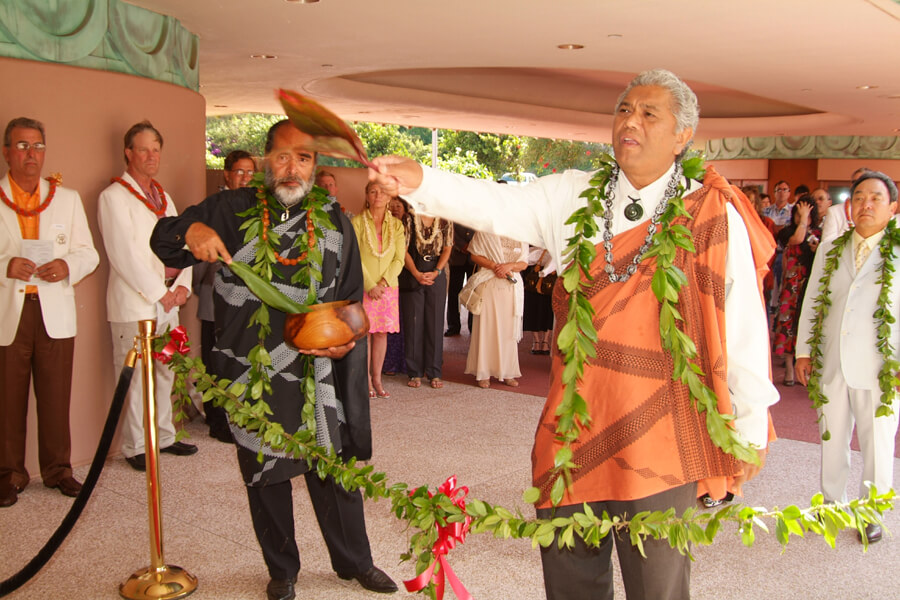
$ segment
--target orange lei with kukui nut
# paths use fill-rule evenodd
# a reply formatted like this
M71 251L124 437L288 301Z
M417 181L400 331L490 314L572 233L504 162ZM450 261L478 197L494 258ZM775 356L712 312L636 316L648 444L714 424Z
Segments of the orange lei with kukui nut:
M262 230L260 236L263 241L268 241L268 232L270 225L270 212L265 192L265 187L262 185L258 187L258 197L263 207L261 216ZM306 259L308 252L304 252L295 258L283 258L278 251L274 249L274 255L277 261L286 266L293 266ZM312 248L316 245L315 226L310 216L307 220L308 247Z
M42 212L49 206L55 195L56 188L58 184L58 177L47 177L46 179L49 183L49 192L47 198L39 206L32 210L27 210L20 207L6 195L2 188L0 188L0 200L17 214L23 217L33 217L38 215Z
M165 216L167 205L167 201L165 193L161 185L155 180L151 180L151 184L157 191L160 197L161 205L159 209L155 208L149 200L126 181L119 177L115 177L110 180L111 183L119 183L129 191L132 195L138 199L152 212L160 218Z

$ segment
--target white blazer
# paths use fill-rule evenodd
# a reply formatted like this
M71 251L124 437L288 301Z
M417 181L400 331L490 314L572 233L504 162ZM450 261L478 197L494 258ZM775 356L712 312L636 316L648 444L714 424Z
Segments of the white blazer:
M58 186L54 198L39 218L39 239L53 241L53 257L65 260L70 274L62 281L42 284L38 290L45 327L49 336L56 339L74 337L76 333L76 307L73 286L96 268L100 259L94 247L81 199L76 191ZM8 346L13 342L18 327L25 295L26 282L6 277L10 259L22 256L22 236L17 214L4 204L0 202L0 304L3 308L0 318L0 346ZM13 199L8 174L0 180L0 185L8 198ZM49 192L49 182L40 179L40 200L45 200Z
M875 391L879 390L878 375L884 360L876 347L877 334L874 316L881 286L876 282L881 272L882 259L876 246L858 274L856 271L852 239L846 245L840 257L838 268L832 276L830 284L831 304L823 325L824 343L822 347L823 361L822 383L827 384L842 376L850 388ZM834 239L819 246L813 264L798 324L796 356L809 356L809 339L816 298L827 252L834 246ZM900 305L900 281L895 277L890 296L891 310L895 315ZM890 341L895 351L895 360L900 346L900 324L894 323L891 327ZM893 262L900 267L900 257Z
M165 284L165 267L149 247L149 238L158 220L157 216L140 200L136 198L121 184L114 182L100 194L98 206L98 220L110 266L107 294L107 317L109 322L135 322L140 320L157 318L156 304L168 290ZM184 286L187 290L191 290L191 269L187 268L180 273L172 287ZM166 216L176 216L177 212L170 196L166 193ZM121 177L139 191L139 184L126 172Z

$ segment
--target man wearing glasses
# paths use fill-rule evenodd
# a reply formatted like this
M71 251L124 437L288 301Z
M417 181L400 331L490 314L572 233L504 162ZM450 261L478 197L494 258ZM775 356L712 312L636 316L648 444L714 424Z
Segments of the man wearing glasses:
M786 181L782 180L776 184L774 189L775 193L774 202L763 211L763 215L772 219L776 227L776 233L789 224L791 216L792 206L789 201L791 194L791 190L789 185Z
M232 150L226 157L224 164L224 176L226 188L232 190L246 187L256 172L255 164L252 157L247 151L241 150Z
M10 169L0 182L0 303L4 308L0 323L0 495L0 508L16 504L17 496L30 482L25 465L26 421L30 382L33 375L38 421L39 464L44 485L71 497L77 496L82 486L71 474L69 413L76 318L76 306L72 287L95 269L99 262L79 194L75 191L60 187L57 181L40 179L46 152L44 126L36 120L20 117L9 122L5 131L2 154Z

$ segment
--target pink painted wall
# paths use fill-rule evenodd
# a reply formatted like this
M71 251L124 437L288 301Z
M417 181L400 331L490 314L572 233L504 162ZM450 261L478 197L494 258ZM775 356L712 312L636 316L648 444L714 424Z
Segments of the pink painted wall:
M39 62L0 58L0 80L10 84L0 96L0 128L14 117L27 116L43 121L46 129L47 145L44 173L61 172L64 185L80 193L101 260L97 270L76 286L78 333L76 338L71 417L73 466L90 462L97 445L120 368L113 368L109 327L106 318L105 294L109 268L97 223L97 198L112 177L124 172L123 135L132 124L147 118L160 130L164 139L162 166L158 180L173 197L179 210L202 199L205 193L205 101L201 95L181 87L134 76ZM27 466L32 476L38 476L35 417L32 397L28 427ZM183 320L199 341L195 304L192 299L182 311ZM6 165L1 161L0 173L5 173Z

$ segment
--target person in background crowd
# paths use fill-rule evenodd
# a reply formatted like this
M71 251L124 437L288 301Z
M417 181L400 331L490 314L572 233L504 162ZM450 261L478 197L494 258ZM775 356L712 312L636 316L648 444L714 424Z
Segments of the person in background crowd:
M795 382L793 355L797 340L797 320L807 285L810 270L822 232L817 225L819 220L816 204L810 194L799 197L792 210L792 223L778 233L779 244L785 248L783 255L783 276L778 307L775 315L774 340L774 355L785 357L785 373L783 382L785 386L793 386Z
M522 336L522 317L524 306L524 290L520 273L527 267L527 244L478 230L469 246L471 258L478 268L460 294L460 298L474 315L472 332L466 363L465 373L475 375L477 387L488 388L492 376L508 386L515 387L520 385L516 378L522 376L519 366L517 345Z
M252 157L249 152L242 150L233 150L225 157L223 174L225 181L226 189L238 189L247 186L256 172L256 167Z
M38 459L44 485L71 497L77 496L83 485L73 477L71 463L70 406L76 320L75 285L97 267L99 260L78 192L60 186L56 179L41 180L46 151L44 124L31 118L20 117L11 120L5 128L2 153L10 169L0 182L0 286L3 314L0 318L0 507L12 506L31 479L25 465L26 428L30 384L33 378L38 422Z
M406 248L403 224L386 209L393 196L386 193L381 185L369 182L366 187L366 200L364 210L352 220L360 249L365 293L363 297L363 303L370 323L369 338L369 397L389 398L390 394L383 388L382 369L386 351L387 333L400 331L398 276L403 268Z
M809 187L804 184L801 184L795 188L793 196L794 200L792 204L793 206L801 196L806 195L810 193Z
M192 281L193 290L197 297L197 316L201 326L201 343L200 348L202 361L207 366L211 364L212 352L216 339L213 293L215 276L221 268L222 262L202 262L193 266ZM225 157L224 168L225 189L234 190L247 186L256 171L255 164L249 152L242 150L233 150ZM210 437L226 443L233 442L226 411L221 407L215 406L211 400L202 403Z
M319 169L316 175L315 181L315 185L319 186L326 190L328 197L336 201L337 201L338 188L335 175L331 172L323 169Z
M474 270L474 265L467 250L475 231L460 224L454 223L454 231L453 248L450 255L447 309L446 313L447 329L444 334L445 337L453 337L461 334L461 324L459 294L466 280L471 277ZM473 316L470 312L468 316L468 329L471 334Z
M544 355L549 355L551 351L552 332L554 321L551 294L539 293L526 287L524 291L523 324L523 331L532 332L532 339L531 354ZM556 268L549 253L544 249L531 246L527 259L529 269L537 267L542 278L555 272Z
M815 201L819 222L814 225L821 231L824 226L825 219L828 211L832 205L832 199L829 192L824 188L818 187L811 194L812 199Z
M775 226L776 242L778 232L790 223L792 208L790 201L791 192L789 184L781 179L775 186L775 201L762 213L772 220ZM773 312L777 306L782 278L782 259L784 247L779 244L772 262L772 271L774 283L771 297L768 305Z
M387 333L387 338L385 358L382 368L383 375L395 375L399 373L406 373L406 367L403 322L401 317L399 331ZM390 202L388 207L392 215L397 219L403 222L408 210L408 205L400 197L394 197Z
M772 201L770 195L766 193L761 193L760 198L763 210L767 208L772 205Z
M771 238L752 213L752 206L710 167L702 185L682 176L680 165L700 117L695 93L673 73L660 69L640 73L618 98L612 129L615 160L608 185L595 190L612 208L604 212L599 234L590 240L598 250L590 267L594 277L589 301L597 312L592 322L597 334L597 358L586 362L580 385L590 419L571 448L579 468L558 505L551 502L551 490L561 476L555 462L562 445L556 432L564 389L562 383L563 355L555 353L550 393L536 432L532 456L534 485L539 489L538 518L568 517L584 511L585 502L594 514L633 515L645 510L687 510L704 491L717 499L755 477L764 462L769 435L768 407L780 397L769 379L769 339L757 273L764 270L772 251ZM574 170L541 178L525 187L502 186L428 168L402 156L376 157L368 177L403 195L413 208L498 235L513 236L547 249L559 265L576 226L566 221L587 203L581 195L591 187L592 174ZM698 412L685 388L660 363L636 361L631 351L668 360L657 326L641 327L658 319L660 304L651 289L655 261L642 261L633 272L627 268L643 251L650 216L676 197L680 188L685 190L683 201L694 218L683 222L701 243L695 253L679 253L693 279L680 290L679 311L692 315L698 361L723 413L737 416L731 423L759 458L746 463L714 446L706 426L707 414ZM627 537L607 536L598 547L589 547L576 537L571 549L555 541L541 551L547 600L586 600L613 596L612 548L616 547L628 599L676 600L690 597L690 559L671 548L667 540L643 539L643 553L632 547ZM558 289L557 318L566 319L569 298ZM706 286L710 274L723 285Z
M852 205L848 200L840 204L835 204L829 208L824 218L824 222L822 226L822 235L820 243L824 243L832 240L848 229L853 226L851 211L852 211ZM868 167L860 167L853 172L851 176L851 184L863 175L872 172Z
M900 254L890 240L885 238L885 230L895 213L898 197L897 185L884 173L869 171L859 175L852 183L850 201L854 226L849 238L842 237L823 243L823 251L816 254L810 277L814 283L807 287L798 329L796 373L799 381L806 386L812 371L810 341L821 280L825 272L825 262L839 241L844 245L824 293L831 304L822 324L820 390L827 400L818 413L820 432L830 431L831 435L821 442L821 488L826 502L847 502L846 486L850 471L851 437L855 426L863 461L863 470L859 493L862 498L868 495L867 482L873 483L879 493L884 493L893 488L894 451L898 422L896 400L891 415L875 416L881 405L882 383L879 374L886 359L879 348L886 341L890 346L889 359L900 360L900 323L886 323L885 332L878 332L878 322L872 317L881 309L880 294L886 294L886 304L894 313L900 304L900 286L895 279L885 290L881 283L887 259L897 270ZM867 524L864 533L869 544L882 540L882 527L876 524Z
M124 135L124 153L127 170L100 194L98 206L98 220L110 266L107 294L107 317L110 323L113 346L113 373L119 372L138 332L138 320L155 319L157 333L178 326L178 312L190 293L191 270L166 267L151 251L148 242L151 232L160 218L177 215L173 201L155 178L159 171L163 140L157 129L147 120L132 126ZM143 407L143 392L141 382L135 377L130 386L123 414L122 431L122 451L129 465L136 470L145 471ZM155 370L155 398L159 431L159 447L162 452L184 456L197 453L197 446L176 440L172 417L171 393L174 377L172 371L161 366Z
M404 216L404 226L408 240L404 268L399 277L401 319L404 333L405 357L409 387L420 388L422 376L429 379L431 387L437 389L442 388L443 340L442 336L445 306L447 299L447 274L445 270L453 245L453 225L447 220L417 214L411 211Z
M271 332L260 341L258 323L252 323L261 303L231 269L223 268L217 276L215 317L220 334L213 356L212 372L222 378L247 381L251 366L248 355L261 345L271 354L271 391L261 396L271 410L271 418L291 434L305 427L302 412L306 362L299 353L314 357L316 443L348 461L353 457L366 461L372 454L369 402L362 367L367 355L363 344L354 343L320 349L298 350L286 344L283 335L286 313L269 308ZM234 425L238 464L246 487L252 523L270 578L266 591L267 600L291 600L297 596L294 587L301 564L295 534L292 480L302 474L333 568L340 579L354 579L368 591L394 593L398 586L373 563L360 490L346 491L332 476L320 477L313 465L274 448L257 437L257 432ZM308 149L311 139L285 120L272 125L266 138L265 183L261 191L270 210L271 227L280 234L271 263L279 262L266 278L280 286L294 301L304 303L311 291L318 303L362 299L362 274L355 236L348 221L334 202L326 201L316 192L316 204L335 228L316 242L321 254L321 281L312 281L312 289L291 281L307 265L294 241L307 232L308 204L303 204L312 191L316 153ZM222 192L186 209L181 217L162 220L152 234L151 248L170 265L185 268L198 260L253 263L265 229L247 240L242 226L253 216L263 214L257 188Z
M752 204L766 229L774 239L775 231L774 222L768 217L764 215L765 206L763 200L763 194L760 194L758 187L753 185L742 186L742 190ZM763 281L763 286L765 302L769 306L774 286L774 277L772 271L772 262L770 259L769 270ZM711 503L715 501L702 499L705 505L710 508L722 503L714 504ZM709 498L707 494L706 498Z

